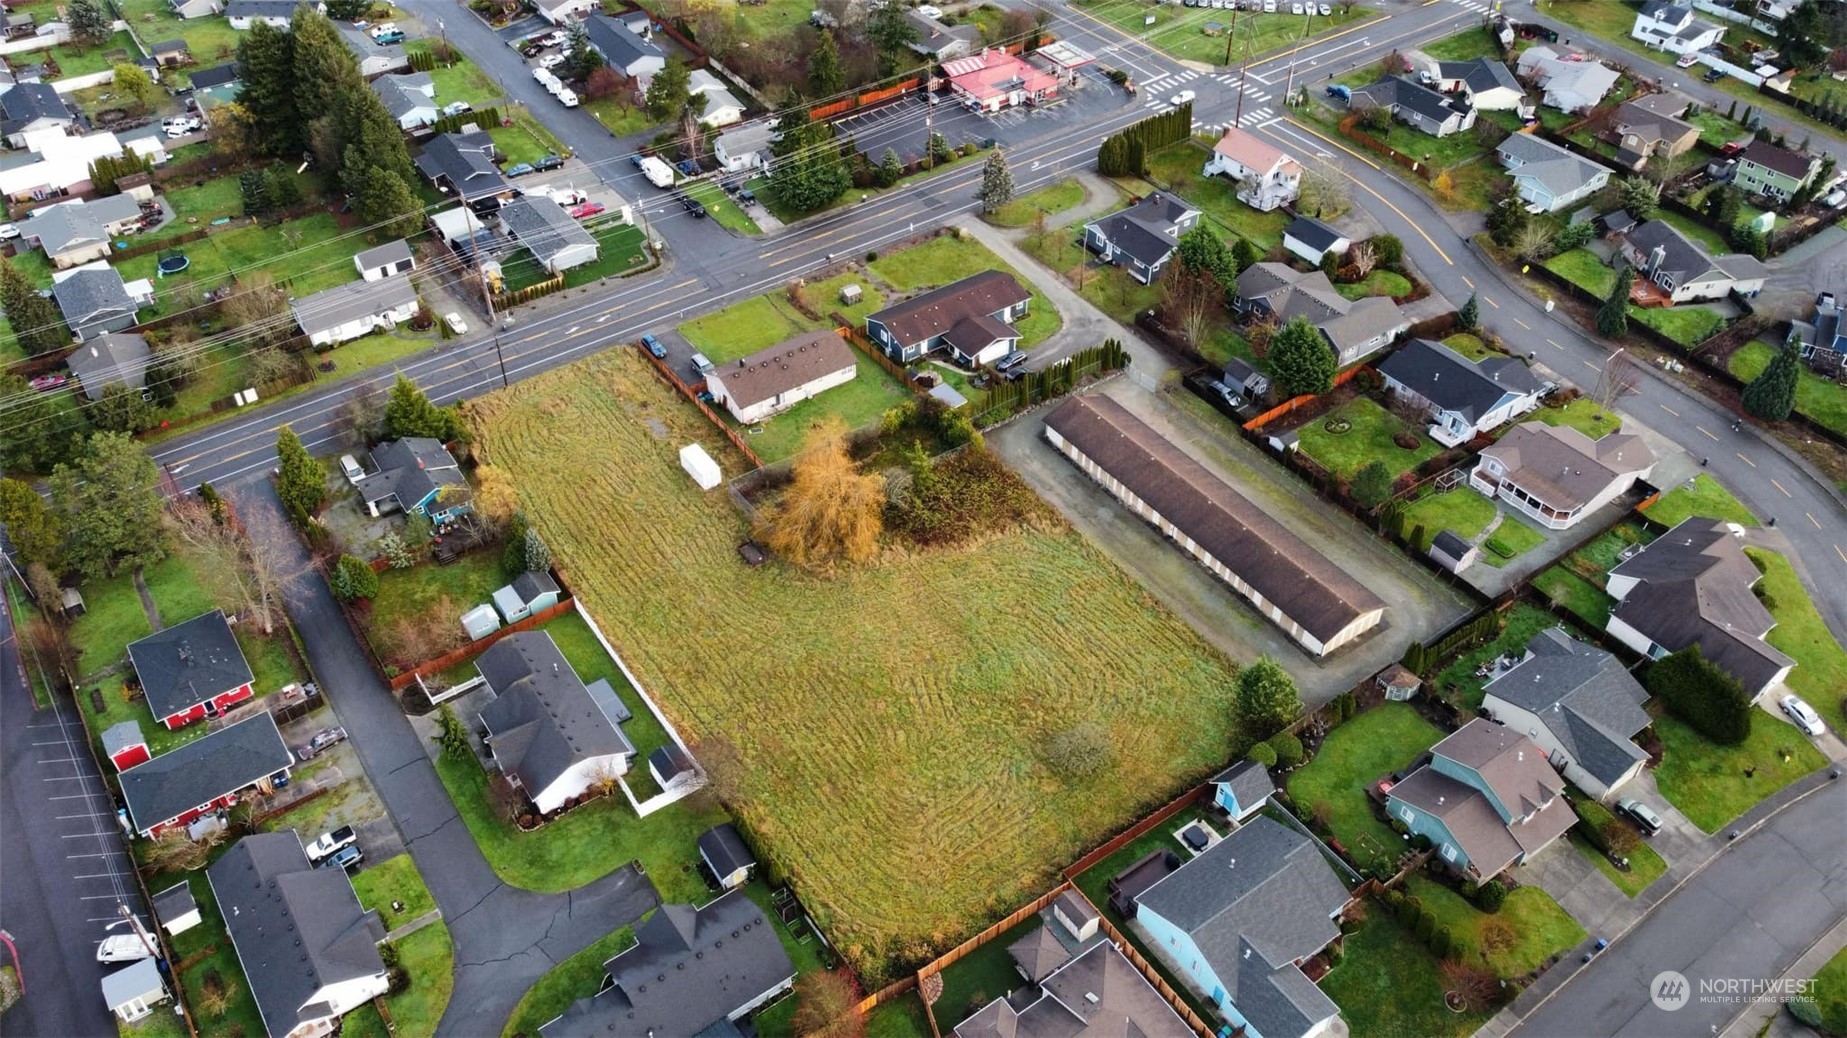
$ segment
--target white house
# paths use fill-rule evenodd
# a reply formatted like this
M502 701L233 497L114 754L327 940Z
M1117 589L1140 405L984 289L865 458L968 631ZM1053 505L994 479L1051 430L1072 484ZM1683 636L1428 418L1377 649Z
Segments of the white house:
M1511 429L1493 445L1483 450L1470 476L1470 487L1488 497L1497 498L1548 529L1568 529L1629 490L1637 480L1649 477L1657 457L1637 435L1610 432L1595 441L1574 428L1527 421Z
M409 131L434 124L441 115L435 99L436 91L435 83L428 72L416 72L402 75L382 75L371 81L371 88L402 130Z
M1520 662L1485 685L1483 708L1493 720L1527 737L1545 753L1548 761L1570 782L1602 801L1607 799L1640 772L1649 756L1632 738L1652 722L1643 706L1649 695L1612 654L1572 638L1562 627L1542 630L1529 641Z
M1478 57L1464 61L1438 61L1436 76L1440 91L1463 93L1475 109L1483 111L1517 110L1525 103L1524 88L1503 63L1486 57Z
M1544 104L1570 113L1584 112L1597 106L1621 78L1621 72L1576 54L1564 59L1549 47L1535 46L1522 53L1518 61L1520 75L1530 76L1542 90Z
M541 17L555 26L565 26L571 22L598 10L601 5L595 0L535 0L535 4Z
M1545 388L1524 362L1507 356L1491 356L1476 363L1442 344L1425 339L1414 339L1376 365L1389 391L1428 410L1433 424L1427 429L1431 438L1450 448L1498 427L1536 408Z
M1690 0L1648 0L1637 14L1630 35L1648 46L1678 55L1701 52L1715 46L1722 40L1725 30L1722 26L1696 17Z
M707 70L699 69L690 72L688 88L691 94L703 97L706 103L699 117L702 123L715 127L725 127L741 122L745 111L745 106L728 88L724 82Z
M375 281L355 281L293 301L292 311L298 325L313 345L338 344L381 330L388 330L414 316L418 306L417 293L408 274L399 274Z
M714 157L723 170L733 173L743 172L767 165L770 157L770 145L774 137L774 132L767 122L759 121L735 127L717 136L714 141Z
M1352 243L1346 235L1320 220L1306 216L1299 216L1285 227L1283 241L1285 250L1318 267L1327 254L1345 255Z
M1612 174L1609 168L1576 154L1553 142L1528 133L1512 133L1496 149L1497 156L1512 178L1517 196L1527 203L1528 211L1550 213L1575 204L1607 185Z
M1203 169L1204 176L1225 175L1239 184L1237 198L1256 209L1270 211L1291 204L1299 197L1303 166L1279 148L1236 126L1226 128Z
M406 239L399 239L355 254L354 262L362 278L368 282L380 281L395 275L407 273L415 269L416 262Z
M569 801L627 773L637 753L615 718L626 713L606 682L594 688L585 685L547 632L530 630L502 638L477 658L477 669L495 696L479 713L489 751L501 773L525 794L542 815L557 811Z
M1637 268L1638 273L1666 293L1671 303L1723 299L1735 291L1750 296L1763 289L1769 272L1762 262L1744 254L1727 254L1714 257L1659 218L1640 222L1623 233L1620 248L1622 257Z
M706 374L707 388L717 402L726 407L740 424L755 424L830 389L854 380L858 363L850 345L832 330L799 335L735 361L718 366Z

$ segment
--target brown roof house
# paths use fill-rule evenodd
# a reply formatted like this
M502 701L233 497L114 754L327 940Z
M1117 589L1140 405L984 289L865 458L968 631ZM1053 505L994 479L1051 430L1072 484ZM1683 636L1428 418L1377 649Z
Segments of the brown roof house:
M1539 632L1528 643L1521 661L1485 685L1483 707L1492 719L1531 738L1567 780L1599 799L1607 799L1640 772L1649 755L1631 738L1652 723L1643 705L1649 696L1612 654L1574 639L1561 626Z
M1719 520L1696 517L1688 519L1610 571L1606 590L1617 601L1607 625L1607 631L1635 651L1656 659L1697 644L1704 657L1735 677L1754 700L1784 680L1796 662L1763 640L1777 622L1751 589L1763 576L1741 548L1742 528Z
M1578 818L1562 795L1564 782L1537 744L1512 729L1479 717L1432 748L1430 762L1387 789L1387 809L1393 818L1432 841L1443 861L1481 884L1512 866L1526 862L1571 828Z
M801 334L738 360L717 366L707 374L707 387L717 402L726 407L740 424L758 423L836 386L852 381L856 375L856 358L850 345L832 330Z
M947 348L958 362L973 367L1000 359L1013 349L1021 335L1013 325L1027 314L1032 295L1011 275L1001 271L984 271L867 316L867 332L870 339L895 360L906 364L938 349Z
M1192 1031L1110 940L1097 937L1080 944L1058 924L1049 922L1008 948L1018 968L1033 985L1009 997L999 997L954 1027L955 1038L1122 1038L1131 1034L1143 1038L1190 1038Z
M1631 169L1641 169L1651 157L1658 155L1671 159L1691 150L1698 141L1700 129L1681 118L1690 102L1680 95L1663 93L1648 95L1625 102L1616 110L1612 125L1619 149L1616 161Z
M1122 503L1172 538L1314 656L1325 656L1360 638L1383 620L1385 602L1207 469L1107 395L1070 397L1046 419L1046 439Z
M1338 293L1325 274L1318 270L1303 273L1278 262L1259 262L1239 274L1232 306L1242 317L1273 318L1283 323L1300 316L1308 319L1322 335L1343 367L1358 361L1388 345L1411 325L1391 299L1373 296L1349 301Z
M1612 432L1594 441L1574 428L1529 422L1517 425L1492 446L1483 450L1469 481L1471 488L1490 498L1497 498L1548 529L1566 529L1628 491L1638 479L1647 479L1657 459L1639 436Z

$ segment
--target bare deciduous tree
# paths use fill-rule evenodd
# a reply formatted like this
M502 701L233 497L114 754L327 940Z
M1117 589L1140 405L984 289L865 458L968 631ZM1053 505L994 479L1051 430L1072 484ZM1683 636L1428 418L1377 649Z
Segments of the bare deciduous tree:
M157 871L191 871L202 867L207 863L211 850L223 837L223 831L215 829L207 833L198 842L189 839L184 829L172 829L155 838L149 848L148 865Z
M1169 265L1162 275L1163 310L1169 322L1179 329L1189 342L1197 347L1206 331L1210 319L1222 296L1223 290L1209 272L1201 270L1190 271L1178 262Z
M797 1006L792 1023L796 1032L809 1038L860 1038L865 1032L865 1019L856 1006L861 998L852 978L843 971L823 971L810 972L798 980L795 987Z
M1592 397L1603 411L1612 410L1619 400L1635 391L1638 386L1640 377L1638 364L1624 348L1616 352L1606 361Z
M1371 241L1361 241L1350 247L1346 257L1358 279L1363 280L1372 272L1377 263L1376 253Z
M306 565L291 550L293 540L271 513L261 508L243 509L233 500L233 511L240 519L219 523L208 506L193 496L178 499L168 508L167 523L178 540L204 563L197 569L213 598L233 611L254 620L266 636L273 633L278 623L285 587Z

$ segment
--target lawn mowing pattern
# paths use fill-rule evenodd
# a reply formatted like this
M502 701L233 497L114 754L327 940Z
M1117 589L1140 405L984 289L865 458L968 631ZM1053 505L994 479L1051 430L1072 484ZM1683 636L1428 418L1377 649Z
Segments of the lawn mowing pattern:
M452 995L454 982L454 947L447 927L440 919L392 943L399 957L399 964L411 979L407 989L384 998L393 1020L393 1029L388 1031L377 1009L369 1001L343 1018L342 1035L349 1038L427 1038L433 1035Z
M1803 364L1799 369L1796 403L1798 411L1812 420L1838 433L1847 434L1847 386L1819 376ZM1747 383L1756 378L1767 367L1777 348L1760 341L1751 341L1735 351L1727 361L1730 372Z
M1087 198L1084 186L1075 179L1063 179L1022 197L1013 199L985 218L991 223L1004 227L1023 227L1033 224L1041 210L1048 215L1059 213L1081 204Z
M1554 565L1536 575L1533 579L1534 587L1550 601L1563 607L1583 620L1594 630L1604 630L1615 601L1607 593L1577 574L1559 565Z
M1654 773L1660 793L1707 834L1716 831L1766 797L1827 763L1825 758L1797 729L1778 719L1753 712L1751 736L1740 746L1720 746L1661 710L1658 703L1651 701L1650 712L1655 718L1653 726L1663 742L1663 760ZM1755 769L1749 778L1744 774L1747 768Z
M402 853L367 868L352 877L353 887L363 908L378 910L387 932L413 920L435 908L435 903L410 855ZM393 909L394 900L406 906L402 912ZM304 839L313 839L310 834L302 834Z
M737 360L805 332L819 330L824 324L805 317L777 291L745 300L725 309L679 326L677 330L716 366Z
M697 412L678 403L637 356L615 350L469 404L478 451L511 473L523 501L583 600L637 675L688 738L720 732L736 743L748 766L738 807L768 854L800 880L805 901L870 987L886 980L886 956L948 946L1051 882L1059 865L1222 762L1228 737L1231 666L1186 625L1153 601L1083 538L1047 517L1039 529L997 534L974 549L940 552L894 552L880 563L817 578L777 564L742 570L733 549L746 530L727 499L698 492L679 469L677 449L697 441L730 471L740 462ZM1111 766L1080 784L1053 781L1037 762L1044 737L1084 720L1102 723L1112 735ZM562 455L580 463L560 473Z
M1291 15L1286 8L1274 13L1241 13L1234 24L1227 11L1203 8L1189 9L1164 4L1087 2L1073 5L1074 10L1112 25L1178 59L1216 65L1227 64L1227 36L1205 36L1203 26L1207 21L1237 25L1232 60L1256 58L1284 47L1295 46L1370 16L1374 12L1358 5L1345 12L1336 4L1330 17ZM1153 28L1143 24L1149 14L1157 19Z
M502 1032L502 1038L511 1038L514 1034L538 1035L540 1026L556 1017L577 1000L594 995L604 974L603 964L618 953L635 944L632 927L624 926L571 956L548 971L521 999Z
M1441 447L1418 429L1413 429L1369 397L1356 397L1323 417L1315 419L1298 429L1300 450L1328 469L1336 478L1349 479L1361 468L1373 460L1383 461L1394 479L1441 452ZM1394 434L1408 430L1418 437L1419 447L1408 451L1393 442ZM1325 423L1343 418L1352 423L1352 429L1342 433L1329 432Z
M1828 960L1815 976L1816 983L1815 994L1821 1013L1823 1034L1847 1034L1847 949L1843 949Z
M1633 898L1643 891L1666 871L1666 862L1647 843L1640 843L1627 856L1631 867L1626 872L1618 868L1600 851L1591 846L1575 829L1569 836L1569 842L1611 880L1626 897Z
M1458 657L1440 672L1430 684L1430 689L1469 713L1480 707L1483 699L1483 679L1476 676L1475 671L1482 664L1506 652L1520 652L1538 631L1558 625L1558 620L1546 610L1522 602L1507 612L1501 632L1495 639Z
M1521 555L1544 543L1545 535L1534 527L1508 513L1501 523L1485 541L1480 558L1489 565L1498 568L1510 563Z
M1777 623L1766 637L1770 644L1793 658L1797 664L1786 680L1788 687L1816 709L1834 733L1847 732L1847 717L1843 713L1843 695L1847 693L1847 653L1829 630L1797 576L1791 563L1781 554L1757 548L1745 548L1746 553L1764 569L1765 577L1757 589Z
M1587 932L1538 886L1523 886L1510 891L1499 913L1489 914L1477 909L1453 889L1423 875L1414 875L1407 880L1406 894L1418 897L1426 908L1436 916L1439 928L1446 926L1463 949L1461 957L1484 966L1503 979L1520 978L1542 967L1549 957L1569 949L1584 939ZM1492 948L1487 945L1491 935L1496 937Z
M1670 528L1693 516L1724 520L1750 526L1758 525L1758 518L1712 476L1702 473L1696 477L1692 486L1681 485L1661 496L1655 503L1644 510L1646 517Z
M896 290L907 293L944 286L984 270L999 270L1011 275L1032 294L1028 315L1014 324L1021 334L1019 349L1029 349L1056 333L1062 325L1062 318L1043 295L1016 270L974 239L965 239L947 233L920 245L882 257L868 265L871 271Z
M434 624L459 626L458 618L471 607L489 601L494 590L506 584L498 551L475 551L445 566L425 560L407 569L387 569L379 574L379 593L361 613L364 632L382 664L407 669L441 653L419 651L425 643L422 632Z
M1375 780L1404 767L1443 737L1443 733L1405 704L1388 702L1362 713L1331 731L1312 761L1292 774L1286 782L1291 798L1300 808L1314 812L1321 803L1329 808L1329 825L1337 841L1359 862L1390 865L1405 848L1405 841L1374 813L1365 788Z
M1546 405L1533 412L1526 421L1535 421L1554 426L1567 426L1575 429L1594 440L1620 429L1622 425L1622 418L1614 412L1599 407L1595 401L1587 397L1581 397L1562 407Z
M1498 508L1492 501L1464 487L1459 487L1445 493L1431 493L1404 509L1404 528L1409 534L1421 525L1424 529L1423 535L1413 547L1420 552L1428 551L1436 536L1445 530L1452 531L1465 540L1472 541L1494 518Z
M1026 984L1008 952L1009 946L1044 925L1040 916L1035 913L996 936L942 971L943 991L931 1008L940 1029L949 1030L995 999L1004 996Z
M1343 939L1343 958L1322 980L1319 987L1336 1003L1353 1036L1417 1036L1421 1038L1466 1038L1490 1018L1486 1013L1452 1013L1445 1005L1439 962L1420 939L1399 923L1383 905L1373 900L1364 904L1367 920L1361 928Z
M1723 328L1726 321L1717 311L1701 305L1691 304L1661 308L1645 308L1630 304L1629 313L1631 319L1668 337L1681 346L1690 347L1695 346Z
M1210 149L1190 139L1167 147L1148 155L1149 179L1128 178L1120 182L1132 194L1146 194L1151 183L1177 194L1202 212L1221 233L1229 231L1249 240L1262 252L1280 247L1283 229L1290 219L1281 209L1261 213L1236 198L1237 184L1225 176L1205 176L1202 169L1212 156Z

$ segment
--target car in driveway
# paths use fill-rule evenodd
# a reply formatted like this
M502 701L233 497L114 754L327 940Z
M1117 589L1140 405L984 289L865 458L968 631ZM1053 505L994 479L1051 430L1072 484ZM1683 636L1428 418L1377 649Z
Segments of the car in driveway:
M654 358L665 358L667 352L663 344L653 334L645 334L640 341Z
M472 105L465 101L457 101L446 105L441 110L441 114L445 117L452 117L472 112Z
M317 863L343 849L356 843L356 833L352 826L346 825L322 834L304 848L311 865Z
M1780 701L1780 706L1784 714L1800 729L1809 736L1819 736L1825 733L1826 727L1816 710L1798 696L1791 694L1783 697Z
M1708 70L1702 77L1702 81L1709 84L1717 82L1725 78L1726 74L1721 68L1713 67Z
M509 178L515 178L535 173L537 169L531 164L522 162L509 167L505 171L505 176Z
M607 207L603 203L593 202L587 202L569 209L571 217L578 219L584 219L604 213Z
M565 164L563 158L555 154L548 154L533 162L534 169L539 172L546 172L560 168Z
M468 326L459 313L452 311L444 316L443 321L452 334L460 336L468 333Z
M301 761L306 762L347 739L347 733L343 727L335 726L322 729L311 737L309 741L300 748L297 754Z
M555 52L542 57L539 62L539 67L547 69L554 69L566 62L567 56L562 53Z
M333 869L350 870L360 864L363 860L363 851L355 844L350 844L339 849L315 867L322 869Z
M698 219L707 216L707 211L703 204L689 195L682 194L681 199L682 208Z
M1189 90L1184 90L1170 97L1170 104L1177 107L1190 102L1197 97L1195 91Z
M391 31L375 34L373 39L382 46L405 43L407 36L402 30L391 30Z
M1626 817L1639 827L1645 836L1653 836L1663 828L1663 820L1652 808L1632 798L1622 798L1616 805L1617 813Z

